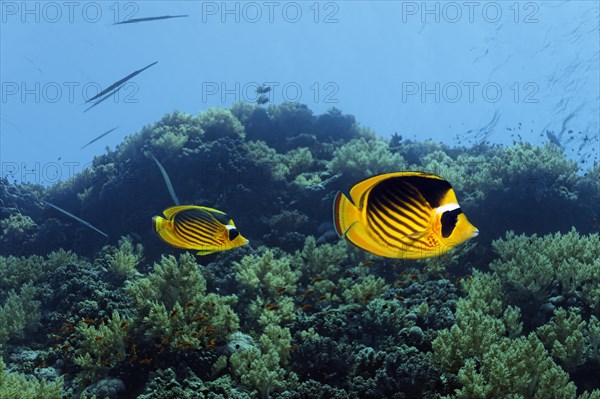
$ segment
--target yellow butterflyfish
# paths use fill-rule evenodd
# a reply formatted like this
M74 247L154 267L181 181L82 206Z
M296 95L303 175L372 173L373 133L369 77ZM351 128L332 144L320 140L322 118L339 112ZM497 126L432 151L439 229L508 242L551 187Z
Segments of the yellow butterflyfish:
M165 217L153 216L153 228L164 241L177 248L196 250L198 255L205 255L246 245L249 241L240 234L231 218L224 212L208 207L189 205L169 207L163 213Z
M345 238L357 247L379 256L391 258L418 259L439 256L473 237L477 236L479 231L467 219L460 207L454 191L450 183L438 176L423 172L395 172L374 176L358 183L350 189L350 199L339 191L334 201L334 223L337 234Z

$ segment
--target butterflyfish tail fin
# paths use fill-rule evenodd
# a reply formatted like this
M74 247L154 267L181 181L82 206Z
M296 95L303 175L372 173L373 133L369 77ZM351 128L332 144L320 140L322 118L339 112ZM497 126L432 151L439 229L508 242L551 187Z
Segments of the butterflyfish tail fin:
M173 229L173 222L164 218L160 216L153 216L152 221L153 229L163 240L172 245L179 248L186 248L185 244L182 244L180 239L174 234Z
M360 211L341 191L336 194L333 204L333 221L335 230L339 237L343 237L353 224L360 220Z
M153 230L157 233L164 228L165 222L167 222L167 220L159 216L155 216L152 218Z

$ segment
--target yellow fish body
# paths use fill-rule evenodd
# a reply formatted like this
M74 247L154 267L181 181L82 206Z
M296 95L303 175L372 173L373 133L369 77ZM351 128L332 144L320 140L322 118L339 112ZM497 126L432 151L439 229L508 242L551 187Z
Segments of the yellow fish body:
M438 256L477 235L478 231L467 219L459 205L451 184L438 176L422 172L395 172L375 176L362 181L353 186L350 192L351 200L339 191L334 201L334 223L337 234L358 247L376 255L391 258L419 259Z
M164 217L158 216L153 217L153 228L162 240L175 247L185 249L198 250L197 255L205 255L216 252L223 251L242 246L249 242L240 234L231 218L225 213L215 209L199 206L185 205L171 207L163 211Z

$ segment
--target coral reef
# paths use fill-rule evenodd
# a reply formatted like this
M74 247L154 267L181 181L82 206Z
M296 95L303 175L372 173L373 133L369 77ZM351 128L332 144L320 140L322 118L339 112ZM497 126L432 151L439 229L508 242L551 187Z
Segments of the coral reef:
M29 379L24 375L17 373L6 371L6 365L0 356L0 397L4 399L62 399L62 389L63 381L60 379L54 382L46 382L45 380Z
M403 158L399 155L390 151L387 142L380 138L367 140L362 138L351 141L336 149L331 160L327 165L328 170L333 174L341 174L344 178L345 182L350 183L358 181L376 174L402 170L406 170L408 165L404 162Z
M14 339L23 338L26 331L32 332L36 328L40 318L40 302L35 300L35 289L31 283L22 284L18 294L13 290L9 291L6 300L0 307L0 346L6 344L9 340Z
M131 296L137 311L136 326L146 339L160 343L170 350L195 350L201 347L214 347L216 342L221 340L239 328L239 320L232 307L237 301L236 296L223 296L206 292L206 283L193 256L189 253L184 253L177 259L171 255L163 257L160 263L155 263L153 272L144 277L133 281L125 288Z
M70 179L48 187L0 181L0 346L0 398L27 398L290 399L409 398L600 398L600 281L600 164L584 173L554 145L536 146L520 142L508 147L480 144L470 148L452 147L432 141L403 140L399 133L386 140L335 108L316 116L306 105L290 103L264 106L236 103L229 109L212 108L195 115L175 111L129 136L115 148L95 157L90 167ZM441 257L420 261L376 258L338 238L331 224L331 204L337 190L347 191L356 181L377 173L417 169L441 175L452 183L462 208L481 232L478 238ZM163 165L181 202L213 207L228 212L251 245L202 258L163 243L151 230L151 218L174 204L153 156ZM108 233L108 239L42 202L57 205Z

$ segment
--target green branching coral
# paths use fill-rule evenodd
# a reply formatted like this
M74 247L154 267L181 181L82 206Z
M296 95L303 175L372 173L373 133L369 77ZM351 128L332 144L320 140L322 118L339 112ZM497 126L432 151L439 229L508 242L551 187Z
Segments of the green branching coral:
M302 261L297 254L293 256L288 255L276 256L272 250L268 249L259 255L247 255L238 262L233 263L236 271L236 279L244 289L254 296L247 309L248 316L252 320L257 320L260 325L278 324L295 318L294 305L291 296L297 291L297 283L302 274L298 268Z
M302 273L296 268L302 261L296 256L285 255L276 257L273 250L268 249L259 255L251 254L244 257L238 262L233 263L236 271L236 279L244 288L257 291L270 298L274 298L278 296L283 292L290 294L296 293L298 279Z
M554 358L558 360L566 369L571 371L586 361L586 351L585 332L586 322L582 320L582 317L573 310L556 309L553 318L551 322L542 326L537 329L537 333L539 337Z
M6 371L6 365L0 356L0 398L5 399L63 399L63 393L62 389L63 385L63 381L62 377L57 380L52 382L48 382L44 380L39 381L35 379L29 379L24 375Z
M587 337L587 341L588 345L587 350L587 357L596 361L600 361L600 320L594 316L592 316L588 324Z
M153 147L161 150L166 155L170 155L178 153L183 147L188 140L188 136L179 132L168 130L161 134L155 139L151 143Z
M503 300L505 284L502 276L495 274L475 272L472 280L464 282L468 297L457 301L456 322L450 329L440 331L432 343L434 358L444 371L456 374L461 385L450 398L484 398L507 397L538 398L576 398L576 388L566 372L556 364L555 360L568 370L572 370L594 356L598 343L598 333L597 318L591 317L588 329L585 321L573 310L557 310L552 321L526 336L521 336L522 326L519 308L504 305ZM582 398L594 397L598 392L583 393Z
M534 195L538 201L553 195L562 197L566 199L576 199L576 195L573 191L574 184L577 179L578 166L576 162L565 157L561 149L554 145L549 143L541 147L521 142L514 146L507 147L490 161L491 175L501 177L503 187L512 187Z
M328 110L327 113L320 115L316 118L315 128L316 134L320 141L331 140L344 140L346 141L355 138L359 135L354 116L350 115L345 115L337 108L333 107Z
M304 104L287 102L277 105L270 104L268 108L268 113L270 117L273 129L276 132L286 132L286 137L291 137L296 136L302 133L308 133L313 131L315 119L311 110ZM270 135L276 137L283 138L282 135Z
M293 181L297 176L310 170L315 162L311 152L308 148L302 147L291 150L284 154L277 153L277 151L269 146L263 141L251 141L245 144L248 150L250 157L257 162L257 164L268 168L269 174L271 178L276 181Z
M479 359L467 359L458 374L459 380L464 386L457 390L451 398L462 398L466 399L481 398L531 398L535 399L576 398L576 386L569 380L569 376L553 362L537 337L533 333L526 337L521 337L515 340L504 338L490 345Z
M193 255L184 252L178 259L172 256L163 256L161 262L154 265L154 271L146 277L135 280L126 287L126 291L131 295L138 313L139 324L147 339L167 342L172 350L190 350L215 344L213 340L223 340L231 333L239 329L239 319L231 307L237 302L237 296L222 296L206 292L206 281L200 272Z
M259 339L260 348L252 347L233 353L230 358L231 369L243 384L254 389L261 399L268 399L272 393L292 388L296 385L298 379L295 373L286 370L282 366L286 364L291 346L291 335L288 329L272 325L267 327Z
M13 290L10 291L5 302L0 308L0 347L12 339L22 338L26 331L32 331L36 328L40 318L40 303L34 299L36 291L31 283L27 283L22 286L18 294Z
M19 212L10 215L8 218L0 220L0 231L2 231L0 238L1 240L12 241L23 239L33 231L37 226L35 222L27 215L23 215Z
M48 254L45 260L42 256L34 255L27 257L18 257L12 256L4 257L0 256L0 288L5 290L16 289L22 286L29 281L35 284L45 278L59 267L68 264L74 264L80 261L79 257L72 252L59 249Z
M0 288L7 290L16 288L30 280L34 282L40 279L44 276L44 260L41 256L33 255L29 257L20 257L10 256L6 257L0 256Z
M100 324L99 326L89 325L83 321L78 324L76 328L76 332L79 336L75 353L74 363L82 369L78 376L78 381L83 384L96 381L104 376L113 368L125 359L127 343L126 342L130 320L121 317L119 313L115 310L109 320Z
M440 150L426 154L421 161L421 166L416 165L410 170L420 170L441 176L452 184L459 197L461 204L465 205L479 201L484 198L486 194L493 190L501 187L502 182L501 177L492 174L489 164L489 159L482 155L478 156L474 156L466 154L460 154L455 159L451 157L445 152Z
M211 141L226 137L233 138L245 138L245 132L244 127L231 111L218 108L210 108L199 115L199 123L204 132L204 139Z
M550 295L550 287L552 283L559 282L564 295L572 295L579 296L595 313L600 311L600 239L599 234L592 234L588 236L582 236L573 229L565 234L558 233L542 237L519 235L509 232L503 240L495 240L492 245L501 258L492 262L491 267L503 280L520 290L531 293L539 301L547 300Z
M111 271L125 277L132 277L137 271L136 267L141 262L142 258L143 248L141 244L134 244L130 236L120 237L119 243L119 247L107 253L104 257Z
M304 147L300 147L289 151L281 157L283 164L287 167L288 171L287 176L289 176L288 180L292 180L302 173L306 172L311 169L314 163L314 159L309 149Z
M475 271L473 278L466 286L468 297L457 302L456 323L449 329L441 330L432 343L433 347L435 360L446 370L456 373L462 366L466 358L481 358L490 345L499 343L504 336L516 337L523 327L519 321L519 309L511 307L504 308L500 298L501 286L500 279L496 276Z
M292 297L283 294L281 297L274 299L266 299L260 296L255 297L255 299L250 302L247 308L247 315L250 320L257 320L260 326L278 325L295 319L296 306Z
M342 297L347 304L355 303L366 304L384 293L389 287L383 278L374 276L370 274L360 277L358 281L344 279L340 280L339 284L341 287L345 287L342 292Z
M348 258L347 247L347 243L341 240L334 244L325 244L317 246L315 238L312 235L306 238L301 254L303 261L303 270L305 275L315 277L329 278L337 274L340 270L342 264Z
M378 139L366 140L360 137L347 143L335 150L333 158L327 165L328 170L333 174L342 174L345 180L350 182L360 180L381 173L406 170L407 165L402 157L398 154L390 152L388 144L384 139Z
M476 272L471 282L467 284L468 297L458 301L456 315L456 324L449 329L440 331L432 343L435 359L445 371L456 373L462 386L450 397L455 398L484 398L507 397L542 398L575 398L575 386L564 371L556 365L542 343L533 332L528 337L519 337L522 327L519 321L519 310L511 307L504 308L499 298L501 291L501 282L499 276Z
M285 181L289 173L289 168L283 161L283 156L274 149L270 147L263 141L257 140L259 141L250 141L245 144L247 148L249 156L259 165L266 167L269 172L269 177L276 181Z
M127 137L117 148L117 157L121 159L134 159L138 157L140 153L140 149L146 145L156 157L163 158L175 154L190 140L195 140L203 137L203 132L198 118L183 112L176 111L172 113L164 115L162 119L154 124L145 126L139 133Z

